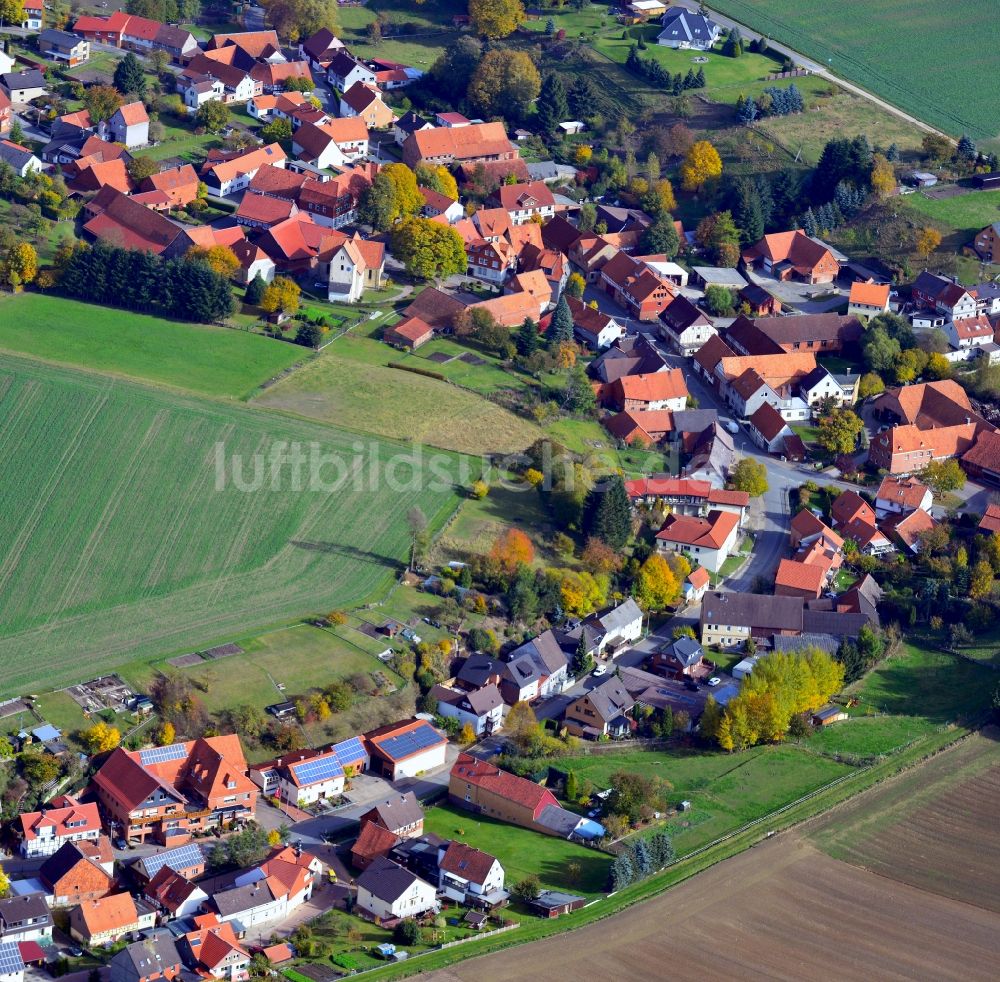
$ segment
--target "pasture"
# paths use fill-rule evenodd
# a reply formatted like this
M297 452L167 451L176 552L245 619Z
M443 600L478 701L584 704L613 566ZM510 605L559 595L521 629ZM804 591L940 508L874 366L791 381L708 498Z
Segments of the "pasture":
M825 3L815 0L791 5L785 0L713 0L710 7L830 68L837 75L855 83L943 131L959 137L965 131L977 139L1000 137L1000 106L995 99L993 81L1000 70L1000 52L991 31L955 30L956 23L976 23L983 14L982 4L966 0L945 5L931 0L885 0L877 4L854 0Z
M178 322L36 293L0 297L0 349L98 372L129 377L209 395L241 400L251 394L259 385L309 357L311 353L300 346L244 332L219 327Z
M436 363L411 355L406 357L375 341L344 337L334 342L316 361L262 392L254 404L372 434L475 454L523 450L542 434L537 426L476 394L438 380L387 366L389 362L400 362L436 372Z
M513 982L532 982L540 978L648 979L653 978L821 978L835 965L838 977L863 982L875 978L991 980L1000 954L1000 917L995 913L938 896L831 859L788 832L718 864L658 896L574 931L571 936L553 936L454 965L428 976L434 982L474 982L491 976Z
M955 236L953 242L956 248L971 244L975 235L986 226L1000 220L1000 191L973 191L950 197L940 197L928 196L919 192L908 196L904 199L907 207L915 213L918 221L923 217L931 219L945 230L954 230Z
M512 884L532 873L538 874L544 888L564 890L590 896L600 895L606 888L610 857L606 854L582 845L495 820L444 804L428 809L425 815L425 830L448 839L454 839L495 855L504 866L507 884ZM577 876L567 867L572 861L581 866Z
M318 611L358 604L383 593L400 569L410 546L406 512L419 505L435 530L454 508L458 457L440 453L434 476L409 448L373 439L360 446L353 433L25 361L7 357L0 372L0 467L17 478L0 487L0 659L3 695L62 685L141 659L225 641ZM299 467L281 456L299 445L308 459Z
M692 809L675 817L668 823L679 856L684 855L830 782L851 770L849 766L793 746L762 746L739 753L684 751L657 752L629 751L563 759L557 766L590 780L596 788L608 788L613 772L620 770L658 776L672 784L671 800L691 800Z

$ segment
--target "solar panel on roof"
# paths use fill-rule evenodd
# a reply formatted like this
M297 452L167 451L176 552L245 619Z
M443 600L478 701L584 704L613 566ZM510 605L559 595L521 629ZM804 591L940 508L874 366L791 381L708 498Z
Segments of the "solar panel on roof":
M399 760L440 743L443 739L435 729L426 723L417 728L401 734L377 741L380 748L393 759Z
M199 846L192 843L149 856L143 862L150 879L164 866L168 866L173 870L178 871L203 864L204 856Z
M181 759L187 756L187 748L183 742L166 746L146 749L140 751L140 761L143 766L147 766L166 762Z
M17 942L4 942L0 944L0 975L14 975L24 971L24 965Z
M343 769L338 759L333 756L324 756L324 757L308 760L290 767L300 784L312 784L343 775Z
M352 737L331 747L331 751L339 762L343 765L352 763L360 759L368 757L360 737Z

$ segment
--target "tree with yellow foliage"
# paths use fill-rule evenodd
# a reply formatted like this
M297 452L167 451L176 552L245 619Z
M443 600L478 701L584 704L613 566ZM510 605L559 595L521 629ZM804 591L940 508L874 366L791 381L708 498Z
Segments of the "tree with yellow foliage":
M602 574L595 575L585 571L561 570L557 572L560 583L560 597L563 608L568 614L586 615L603 606L607 599L609 583L607 576Z
M891 163L883 154L876 153L873 157L870 179L872 188L879 197L886 197L895 189L896 185L895 173Z
M82 733L83 742L92 755L109 752L119 745L121 741L121 732L102 720L100 720Z
M286 277L278 276L266 287L260 302L261 309L270 314L279 311L290 315L295 313L299 308L301 289L294 281Z
M488 51L484 54L469 83L467 97L474 108L485 117L502 116L511 119L522 119L527 115L534 100L538 98L541 88L541 77L534 62L526 52L499 48Z
M29 283L35 279L38 269L38 259L36 250L32 244L23 240L14 243L9 249L2 263L2 273L4 282L13 289Z
M941 233L932 227L924 227L918 233L916 237L915 244L918 254L927 259L941 244L942 240Z
M720 156L714 146L707 140L697 141L690 147L680 168L682 184L685 190L697 192L710 180L719 178L722 173L722 164Z
M210 247L195 246L188 250L184 258L188 261L198 261L202 262L219 275L229 279L233 278L240 269L240 262L231 249L223 244Z
M641 566L635 582L635 593L638 603L646 609L661 609L676 601L680 594L680 583L667 561L660 553L653 552Z
M418 164L415 173L417 185L436 191L455 201L459 199L459 193L456 179L444 165L438 165Z
M558 368L567 370L573 368L576 363L577 353L576 346L570 342L561 342L558 346L555 353L555 361Z
M574 163L580 167L586 167L590 162L593 156L593 150L591 146L582 144L577 146L574 155Z
M157 741L160 746L168 746L174 744L176 737L176 732L173 723L166 719L161 725L158 730Z
M477 735L475 730L471 723L466 722L463 726L459 734L458 740L462 745L467 746L475 743L477 739Z
M470 0L468 10L474 32L486 38L495 39L505 37L513 33L525 19L525 11L521 0Z

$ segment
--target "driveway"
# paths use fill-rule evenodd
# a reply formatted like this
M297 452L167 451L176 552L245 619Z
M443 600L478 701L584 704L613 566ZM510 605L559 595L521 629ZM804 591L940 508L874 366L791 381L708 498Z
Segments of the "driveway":
M843 306L848 297L834 284L814 285L790 281L780 281L749 270L743 273L753 283L760 286L779 299L784 305L803 313L825 313ZM824 296L826 299L816 300L816 296ZM831 293L835 295L825 296Z

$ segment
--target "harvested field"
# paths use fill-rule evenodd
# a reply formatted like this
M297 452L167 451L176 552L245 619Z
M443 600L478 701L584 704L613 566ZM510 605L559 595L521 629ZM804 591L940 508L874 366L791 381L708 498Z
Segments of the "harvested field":
M833 857L925 890L1000 913L1000 835L997 830L997 816L1000 811L1000 732L993 727L893 781L838 808L814 827L810 838Z
M566 936L557 936L460 964L429 976L435 982L476 982L485 977L532 982L540 978L567 979L737 978L800 979L825 977L835 965L838 978L866 980L874 979L992 980L1000 950L1000 915L904 885L829 858L799 837L784 834L720 864L656 898Z

